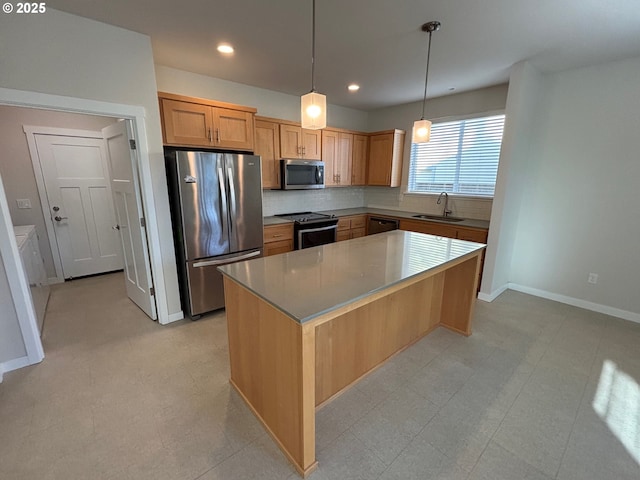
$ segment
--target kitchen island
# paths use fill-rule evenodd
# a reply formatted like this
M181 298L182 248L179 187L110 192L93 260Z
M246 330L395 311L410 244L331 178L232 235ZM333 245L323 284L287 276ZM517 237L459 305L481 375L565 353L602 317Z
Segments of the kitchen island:
M465 335L470 335L480 259L484 244L397 230L389 232L219 267L224 276L224 282L231 374L230 381L303 477L315 470L315 411L393 355L427 334L439 325Z

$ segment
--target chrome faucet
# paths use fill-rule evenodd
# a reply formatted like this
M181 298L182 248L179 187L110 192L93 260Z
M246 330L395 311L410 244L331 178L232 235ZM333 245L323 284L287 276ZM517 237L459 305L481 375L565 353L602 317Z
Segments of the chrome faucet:
M437 205L441 204L443 196L444 196L444 207L442 217L446 217L453 212L452 211L448 209L448 194L445 192L441 192L437 200Z

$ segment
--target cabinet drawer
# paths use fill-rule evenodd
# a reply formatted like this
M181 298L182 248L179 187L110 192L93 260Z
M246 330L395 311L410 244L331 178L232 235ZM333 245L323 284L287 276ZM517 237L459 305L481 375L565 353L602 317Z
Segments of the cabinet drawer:
M339 231L348 230L351 228L351 217L343 217L338 219L337 230Z
M272 225L264 227L264 243L276 242L284 240L288 240L293 241L293 224L283 224L281 225Z
M357 216L352 218L351 223L351 227L352 229L359 228L365 228L366 226L366 216L364 215L360 215L362 216Z

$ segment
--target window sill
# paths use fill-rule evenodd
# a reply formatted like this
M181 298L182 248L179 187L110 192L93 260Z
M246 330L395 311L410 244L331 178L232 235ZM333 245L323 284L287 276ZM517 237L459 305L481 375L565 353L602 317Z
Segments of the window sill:
M463 194L453 193L448 193L449 198L450 197L464 199L468 199L489 201L493 201L494 197L492 196L484 196ZM432 197L437 197L441 194L432 193L412 192L405 191L401 193L406 196L427 197L431 196Z

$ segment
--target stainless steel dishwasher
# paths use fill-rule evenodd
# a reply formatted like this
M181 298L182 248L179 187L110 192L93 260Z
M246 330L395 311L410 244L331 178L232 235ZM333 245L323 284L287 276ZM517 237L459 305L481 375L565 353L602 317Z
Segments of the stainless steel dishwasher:
M399 228L399 224L398 220L389 219L385 218L371 217L370 216L368 226L368 235L379 233L395 230Z

